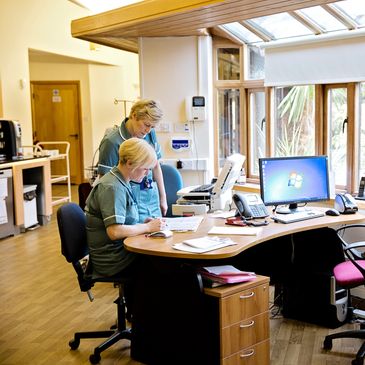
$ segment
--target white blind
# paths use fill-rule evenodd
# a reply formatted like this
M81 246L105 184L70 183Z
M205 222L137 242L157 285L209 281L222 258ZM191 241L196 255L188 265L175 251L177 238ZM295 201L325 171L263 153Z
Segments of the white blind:
M329 39L329 37L323 37L318 40L304 44L299 43L290 45L272 46L268 45L265 49L265 86L279 86L305 84L310 84L365 81L365 37L364 32L359 32L356 37L352 35L345 39Z

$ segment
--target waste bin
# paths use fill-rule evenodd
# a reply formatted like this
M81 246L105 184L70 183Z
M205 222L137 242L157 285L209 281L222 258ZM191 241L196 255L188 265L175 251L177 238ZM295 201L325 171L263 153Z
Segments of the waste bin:
M0 238L6 237L15 234L14 220L13 213L13 188L12 169L5 169L0 171Z
M23 188L24 220L24 227L27 228L38 224L37 214L36 193L37 185L24 185Z

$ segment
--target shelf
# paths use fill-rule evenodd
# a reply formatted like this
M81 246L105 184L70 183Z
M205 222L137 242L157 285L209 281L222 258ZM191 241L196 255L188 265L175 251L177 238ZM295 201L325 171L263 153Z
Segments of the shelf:
M62 149L57 155L52 155L46 157L51 161L60 160L64 160L66 169L66 174L60 175L52 174L52 163L51 166L51 184L63 181L67 181L67 187L68 187L66 196L52 196L52 206L68 202L71 202L71 182L70 178L69 155L70 143L66 141L42 141L37 143L34 147L34 151L43 155L47 153L46 149L52 149L52 147L57 147L57 149L61 148Z
M52 206L58 205L62 203L70 202L70 200L68 196L60 197L62 196L52 196Z
M68 175L52 175L51 178L51 183L54 183L62 181L66 181L68 179Z

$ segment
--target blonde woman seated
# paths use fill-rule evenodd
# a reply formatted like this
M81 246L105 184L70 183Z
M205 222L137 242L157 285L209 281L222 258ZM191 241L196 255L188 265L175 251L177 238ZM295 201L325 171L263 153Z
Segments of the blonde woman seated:
M132 191L130 181L140 182L157 163L156 153L149 143L139 138L130 138L121 144L119 151L119 163L98 181L91 192L86 202L87 238L89 247L93 278L118 276L120 272L123 276L126 272L134 272L138 255L128 251L124 248L123 241L127 237L158 231L164 228L164 221L160 218L155 219L151 217L146 219L144 223L139 223L139 216L137 203Z

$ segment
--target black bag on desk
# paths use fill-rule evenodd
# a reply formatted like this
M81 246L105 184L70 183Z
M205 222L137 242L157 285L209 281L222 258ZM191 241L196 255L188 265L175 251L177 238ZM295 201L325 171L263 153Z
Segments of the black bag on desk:
M333 267L344 260L342 245L335 231L329 228L320 229L303 232L293 235L293 264L292 271L288 276L287 280L283 283L283 307L282 312L285 317L321 325L331 328L335 328L346 322L347 314L347 296L346 292L336 297L335 288L335 283L333 277Z

